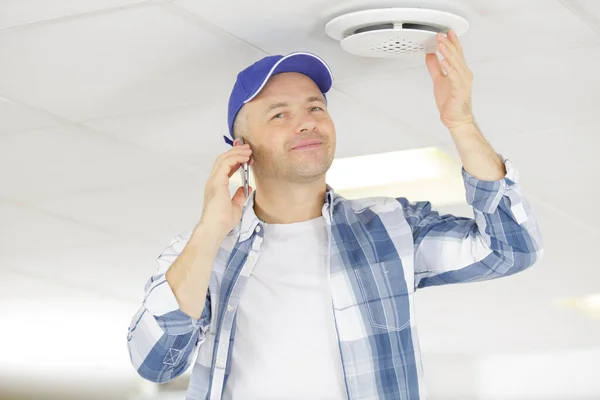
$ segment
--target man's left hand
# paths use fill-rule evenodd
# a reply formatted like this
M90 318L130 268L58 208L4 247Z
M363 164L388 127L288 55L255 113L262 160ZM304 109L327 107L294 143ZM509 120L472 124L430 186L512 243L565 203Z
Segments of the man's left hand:
M450 30L447 36L439 32L436 37L439 51L444 58L440 61L435 53L426 55L426 64L433 81L435 101L440 113L440 121L449 129L468 124L473 123L474 119L471 106L471 95L473 75L466 63L461 45L456 32Z

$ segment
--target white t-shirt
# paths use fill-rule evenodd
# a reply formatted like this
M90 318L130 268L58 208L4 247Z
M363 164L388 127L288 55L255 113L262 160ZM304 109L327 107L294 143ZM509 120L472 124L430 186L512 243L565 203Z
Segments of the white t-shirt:
M231 371L226 383L223 398L227 400L290 400L294 399L329 400L346 399L346 394L339 348L335 331L325 251L327 236L324 219L320 217L309 221L290 224L264 224L264 239L258 260L243 292L237 311L236 333L231 356L232 362Z

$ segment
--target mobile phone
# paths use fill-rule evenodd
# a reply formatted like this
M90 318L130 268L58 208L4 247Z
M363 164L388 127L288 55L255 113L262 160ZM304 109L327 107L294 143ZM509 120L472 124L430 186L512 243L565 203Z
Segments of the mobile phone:
M241 176L242 178L242 182L244 190L245 198L248 198L248 193L249 189L248 185L249 179L249 170L248 163L243 163L241 168L240 169ZM241 137L239 140L241 145L245 144L244 143L243 139Z

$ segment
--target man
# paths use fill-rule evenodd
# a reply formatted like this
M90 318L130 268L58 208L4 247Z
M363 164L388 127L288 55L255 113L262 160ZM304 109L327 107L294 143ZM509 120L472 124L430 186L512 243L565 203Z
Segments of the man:
M207 181L202 218L191 234L175 238L158 260L158 269L146 286L146 296L129 329L128 344L132 363L142 377L155 382L166 382L182 374L195 360L186 399L425 399L421 363L414 319L413 293L421 287L498 278L524 270L538 261L542 250L538 227L519 186L513 165L496 154L480 133L471 111L471 71L467 68L459 40L454 32L437 36L442 62L433 53L426 58L442 123L447 127L461 156L467 200L474 210L474 219L437 214L428 202L412 203L403 198L345 200L326 184L325 175L334 157L336 135L324 95L332 85L331 73L321 58L303 52L264 58L240 73L229 102L229 126L233 148L218 158ZM253 166L257 189L246 199L240 187L231 199L228 189L229 178L247 161Z

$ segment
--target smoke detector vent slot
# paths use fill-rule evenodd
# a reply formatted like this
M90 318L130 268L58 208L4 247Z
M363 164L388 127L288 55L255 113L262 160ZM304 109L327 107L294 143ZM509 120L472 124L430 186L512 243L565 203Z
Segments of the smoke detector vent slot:
M444 29L435 26L416 23L405 23L403 24L402 25L402 29L408 29L425 31L432 32L434 33L445 32Z
M370 57L397 57L412 53L436 53L435 35L440 32L446 32L452 28L460 36L468 30L468 22L458 15L442 11L419 8L389 8L387 9L365 10L342 15L329 21L325 28L328 35L334 39L339 40L343 49L355 55Z
M376 30L393 29L395 24L391 23L387 23L385 24L381 24L370 26L364 27L357 29L353 32L353 34L357 34Z

